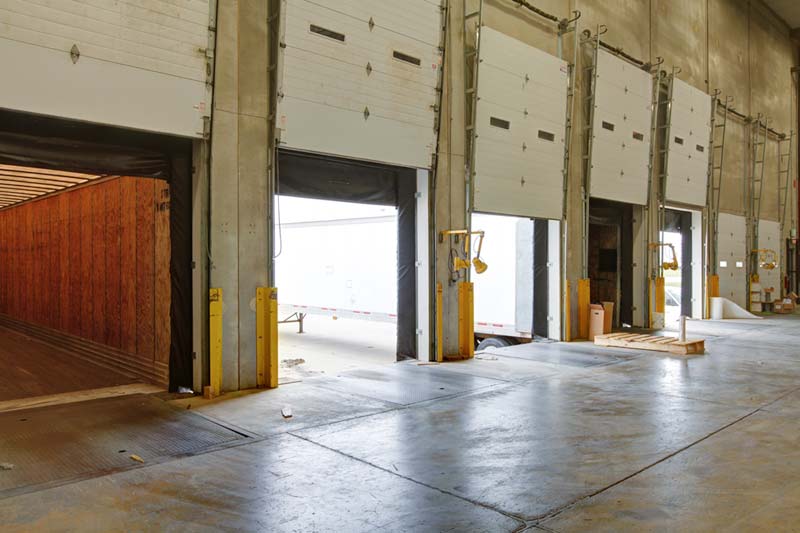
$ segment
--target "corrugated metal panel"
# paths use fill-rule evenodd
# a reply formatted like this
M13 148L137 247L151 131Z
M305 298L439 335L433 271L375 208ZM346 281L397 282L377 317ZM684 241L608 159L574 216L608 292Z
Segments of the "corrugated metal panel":
M671 119L670 138L667 142L669 154L666 176L666 201L698 206L706 205L710 130L711 96L674 77Z
M149 0L145 2L125 0L5 0L0 8L0 61L4 66L4 89L0 95L0 106L11 109L186 136L201 136L203 131L203 116L207 116L206 59L210 3L206 0ZM70 54L73 48L80 52L75 63Z
M478 99L475 122L474 192L473 207L475 211L499 214L554 219L562 218L564 151L568 71L566 62L488 27L481 28L481 60L479 70Z
M596 92L594 98L595 112L591 161L591 196L628 203L643 205L647 203L649 168L649 154L651 137L652 79L650 74L600 49L598 55Z
M759 225L759 248L775 251L775 259L779 267L781 263L781 253L782 249L780 224L774 221L760 220ZM780 267L770 270L763 268L759 268L759 275L762 288L775 288L775 293L773 299L780 297L781 289L781 274Z
M438 4L425 0L390 3L371 0L341 0L335 7L307 0L283 0L283 48L278 113L282 147L423 168L429 167L435 144L435 111L441 56L439 45L441 30L441 9Z
M719 213L718 272L720 279L720 295L734 302L743 307L747 305L747 270L746 219L740 216L724 213Z

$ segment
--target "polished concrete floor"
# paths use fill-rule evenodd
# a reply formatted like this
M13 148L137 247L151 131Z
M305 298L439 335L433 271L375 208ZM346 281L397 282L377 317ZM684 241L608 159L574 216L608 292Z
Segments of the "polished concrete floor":
M800 316L731 323L690 323L690 330L707 338L707 354L688 358L648 352L600 349L588 344L533 344L481 354L473 361L440 365L390 364L325 373L269 391L232 394L210 402L191 397L168 402L171 408L216 423L238 436L229 442L168 455L168 450L107 473L0 492L0 531L84 530L97 531L380 531L797 531L800 521ZM16 451L0 431L0 464ZM135 431L145 433L157 422L137 417ZM20 418L36 417L36 411L19 413ZM99 423L95 432L115 430Z

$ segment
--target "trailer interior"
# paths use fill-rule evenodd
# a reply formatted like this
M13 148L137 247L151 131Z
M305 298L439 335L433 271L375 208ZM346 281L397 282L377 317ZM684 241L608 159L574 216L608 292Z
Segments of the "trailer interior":
M191 349L185 345L191 335L191 310L186 301L191 292L189 252L179 239L191 229L186 219L188 164L190 153L182 143L117 130L4 112L0 137L0 364L0 401L12 401L145 383L163 390L191 385Z

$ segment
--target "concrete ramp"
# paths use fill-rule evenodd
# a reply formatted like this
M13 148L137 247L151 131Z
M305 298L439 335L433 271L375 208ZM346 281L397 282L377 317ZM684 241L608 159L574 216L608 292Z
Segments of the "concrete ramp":
M711 319L715 320L728 319L758 319L762 318L755 315L749 312L740 306L728 299L723 297L711 297Z

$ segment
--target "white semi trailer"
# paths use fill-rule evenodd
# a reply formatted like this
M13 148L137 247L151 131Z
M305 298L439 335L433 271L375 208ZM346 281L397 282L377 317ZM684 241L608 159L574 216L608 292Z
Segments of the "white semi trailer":
M286 322L297 322L301 332L306 314L397 323L397 212L396 208L281 197L281 219L277 233L278 238L276 272L281 318ZM532 242L533 224L529 219L475 214L472 221L473 229L486 231L481 257L490 265L485 273L478 275L473 271L476 339L485 345L504 346L531 338L532 320L533 246Z

